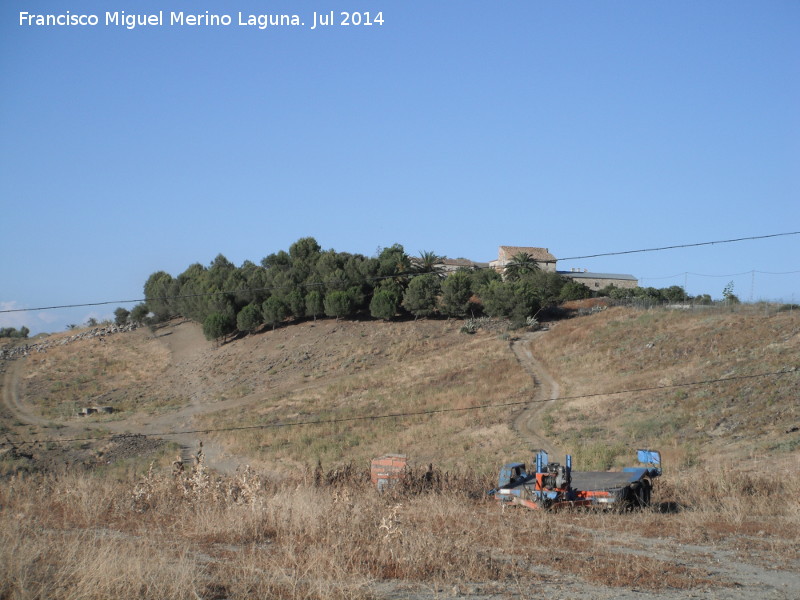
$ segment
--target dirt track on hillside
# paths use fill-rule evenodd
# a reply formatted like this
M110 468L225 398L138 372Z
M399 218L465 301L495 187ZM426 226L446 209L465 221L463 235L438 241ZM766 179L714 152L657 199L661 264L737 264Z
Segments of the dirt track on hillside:
M160 406L155 399L148 410L126 411L107 416L83 418L77 416L61 419L56 423L43 418L37 405L22 398L18 402L12 392L20 396L28 359L6 362L17 370L19 377L7 378L4 402L16 421L22 424L51 428L33 433L25 427L14 427L18 434L14 439L48 438L52 439L81 438L104 429L112 433L143 434L162 438L180 445L184 464L202 441L207 466L228 474L250 461L247 457L230 453L224 443L206 434L210 416L227 411L243 412L251 408L256 410L270 399L288 393L297 394L327 388L359 371L360 367L342 368L343 359L359 351L375 366L390 360L384 352L364 351L372 342L366 341L363 333L343 338L351 353L332 352L327 346L337 327L329 322L318 326L310 323L295 330L283 328L271 342L278 351L270 354L243 352L241 347L248 339L217 347L203 337L201 326L189 321L171 321L146 333L151 354L166 350L165 368L158 362L153 368L157 373L157 383L148 381L126 397L146 395L158 390L160 399L168 402ZM114 403L115 389L105 395ZM284 344L291 345L291 350L281 351ZM304 336L301 344L296 343L297 336Z
M212 344L205 339L199 326L193 322L184 321L165 324L154 331L154 338L170 352L170 366L163 375L163 385L172 389L173 393L188 399L188 403L176 410L155 415L140 413L120 421L107 419L101 425L115 433L159 435L180 445L185 459L198 449L201 436L204 443L203 449L208 466L224 472L233 472L241 461L224 453L222 448L197 429L195 418L212 413L250 405L258 400L251 394L232 399L219 399L206 381L210 357L216 352ZM532 354L531 347L544 331L526 333L511 342L510 347L521 366L532 379L534 386L531 402L513 417L512 427L532 450L544 449L552 456L560 456L561 450L541 427L541 415L559 396L559 385ZM54 423L40 415L36 408L20 399L18 390L19 378L24 371L24 360L15 360L6 362L6 371L3 383L3 403L17 422L42 428L52 428ZM51 430L50 437L78 437L86 431L87 422L76 418L59 423L57 433ZM327 377L323 382L300 384L304 388L330 384L334 378ZM195 433L164 435L169 432L195 431Z
M532 450L544 449L550 457L557 461L563 452L556 442L548 437L542 426L542 416L545 410L552 406L559 397L560 393L559 385L551 375L533 355L531 347L537 338L544 335L547 331L539 331L526 333L511 342L511 349L514 353L521 366L531 377L535 386L531 401L514 419L513 428L524 440L530 444Z
M60 439L82 437L90 426L98 425L116 434L130 434L159 435L174 431L193 431L192 418L198 415L234 407L243 404L247 399L218 402L211 402L202 381L202 359L210 348L210 343L205 340L200 329L196 324L185 322L166 326L156 331L155 337L169 349L171 357L171 367L165 375L166 384L175 391L191 398L189 404L178 410L156 416L144 414L135 415L122 421L108 420L96 423L77 419L68 420L57 423L41 416L35 408L21 399L19 393L19 379L24 370L25 362L21 359L6 361L3 375L2 398L4 408L18 424L38 427L39 434L28 433L28 437L40 437L43 429L49 429L48 437ZM223 472L233 472L240 464L223 455L220 448L205 440L203 448L207 464ZM165 439L175 442L183 448L181 454L185 459L199 449L199 434L164 435Z
M3 375L2 398L4 406L17 421L31 425L43 427L49 426L50 422L42 417L35 414L30 407L21 403L18 391L18 383L19 375L23 365L22 360L16 360L6 361Z

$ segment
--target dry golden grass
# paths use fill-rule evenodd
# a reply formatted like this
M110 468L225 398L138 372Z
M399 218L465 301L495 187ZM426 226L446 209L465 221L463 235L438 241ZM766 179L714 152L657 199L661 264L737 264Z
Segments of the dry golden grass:
M457 464L484 467L495 464L499 455L512 456L525 448L510 428L509 409L470 410L425 416L360 420L368 416L469 408L527 397L533 388L530 378L520 369L507 343L487 331L470 337L459 333L457 323L438 322L425 323L381 323L379 332L370 332L368 342L356 343L361 336L341 324L328 338L328 378L292 387L272 383L278 388L273 395L262 394L244 410L240 407L198 418L197 429L345 419L335 425L271 428L210 436L226 445L231 454L245 456L260 464L280 464L289 469L313 463L364 460L390 451L408 453L419 463L435 462L449 468ZM365 356L370 357L369 368L353 368ZM319 360L311 368L319 375L321 369Z
M483 494L487 481L473 472L446 475L438 471L430 482L412 475L410 485L382 495L369 487L367 469L350 466L329 473L309 471L281 480L243 468L233 477L221 477L205 470L201 461L190 473L151 472L137 480L117 482L84 474L40 475L10 478L0 490L0 595L4 598L106 598L110 597L175 598L370 598L378 584L419 585L434 589L471 582L476 585L516 583L526 589L566 578L613 587L633 587L640 590L688 590L733 584L708 572L713 557L701 560L664 539L668 536L684 544L704 544L707 552L756 550L775 566L794 569L798 562L796 541L784 533L797 530L800 520L796 503L784 502L800 493L797 471L778 482L767 473L746 475L730 470L695 470L656 488L655 509L636 513L537 513L519 509L503 511ZM660 511L673 505L682 507L676 511Z
M617 308L587 317L561 322L535 344L534 353L562 384L562 396L577 396L620 390L672 385L800 368L800 314L796 312L766 313L760 310L736 312L690 313L660 309L645 311ZM708 453L729 458L789 453L800 449L800 439L787 433L800 419L798 372L791 374L619 395L599 396L563 401L546 416L554 432L574 454L595 454L592 445L624 451L638 445L661 445L667 459L689 465L701 462Z
M45 417L66 419L74 416L82 406L112 405L117 411L151 411L161 408L183 404L186 400L169 387L163 385L163 376L170 364L170 352L154 339L150 331L143 328L130 333L110 335L105 338L93 338L78 340L62 346L54 344L44 352L31 354L25 361L25 374L21 381L19 394L35 405Z
M666 473L656 486L653 510L629 513L503 511L485 496L501 463L511 459L530 460L529 448L511 432L508 409L482 410L213 435L216 441L261 470L242 469L233 477L218 476L199 465L193 472L173 474L157 469L145 476L116 479L76 473L20 475L6 478L0 488L0 598L360 598L372 597L385 584L396 598L404 585L421 597L438 597L444 586L497 585L505 593L566 582L653 591L712 589L736 584L733 571L715 572L720 560L737 559L792 572L800 568L800 553L793 532L800 530L798 436L784 433L797 423L797 375L559 403L549 414L548 428L573 452L577 469L627 463L637 444L662 449ZM460 335L456 323L337 323L329 321L288 327L199 352L172 383L157 380L163 366L163 340L131 341L129 364L107 362L100 384L129 399L144 386L159 403L188 387L208 401L236 400L236 408L200 419L197 428L310 421L502 403L531 394L530 381L498 334ZM593 316L561 322L536 342L533 352L562 384L562 395L576 395L774 370L795 365L800 351L798 314L693 314L612 309ZM432 462L440 469L429 486L416 475L408 486L380 496L367 483L366 459L388 452L406 452L417 466ZM71 382L82 369L71 356L47 353L29 364L27 395L62 377ZM104 366L102 348L85 347L89 369ZM342 467L315 473L316 462ZM60 401L55 395L46 402L57 415ZM121 341L115 360L124 361L126 342Z

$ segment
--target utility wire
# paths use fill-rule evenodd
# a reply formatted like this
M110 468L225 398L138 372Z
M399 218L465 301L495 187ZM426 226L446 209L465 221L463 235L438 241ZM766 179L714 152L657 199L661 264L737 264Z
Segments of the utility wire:
M447 413L512 407L553 401L549 399L538 400L528 399L503 403L485 404L469 407L433 409L429 410L335 418L331 419L300 421L231 427L195 429L191 430L159 432L146 434L128 434L149 437L164 437L176 435L203 434L237 431L272 429L302 426L325 425L396 418L433 415ZM607 392L602 392L557 398L558 401L564 401L662 390L694 386L703 386L727 382L798 373L796 367L773 372L768 372L691 382ZM0 442L0 446L10 446L49 443L61 443L109 439L127 434L110 434L105 436L94 437L41 439L14 442L8 441Z
M719 278L738 277L748 275L753 275L756 273L764 273L756 270L749 270L751 271L729 274L718 274L714 275L710 274L702 274L690 272L685 272L670 276L662 277L639 277L639 283L646 281L653 280L659 280L674 279L678 277L688 277L689 275L697 277L710 278Z
M787 236L800 234L800 230L795 232L790 232L758 236L754 236L714 241L685 244L643 249L604 253L582 256L558 258L558 260L575 260L609 256L624 255L638 253L661 251L666 250L695 247L736 242Z
M743 272L730 274L703 274L691 272L682 272L674 275L657 277L643 276L638 279L643 280L657 280L672 279L688 275L697 277L716 278L721 278L741 276L754 274L775 275L787 275L800 273L800 270L796 271L776 272L771 272L756 270L751 270Z
M184 295L134 299L58 305L41 307L9 309L0 310L0 314L7 313L23 312L88 307L116 304L129 304L145 302L149 300L171 300L264 291L272 291L294 287L320 287L326 285L320 281L293 285L255 288ZM563 261L632 254L711 245L795 235L800 235L799 231L714 241L685 244L643 249L613 252L582 256L560 258L556 259ZM366 281L377 281L399 277L411 277L423 274L411 271L384 276L367 278ZM797 270L783 273L768 273L777 275L797 273ZM476 267L476 269L489 269L493 267ZM643 279L659 279L657 278L639 278Z

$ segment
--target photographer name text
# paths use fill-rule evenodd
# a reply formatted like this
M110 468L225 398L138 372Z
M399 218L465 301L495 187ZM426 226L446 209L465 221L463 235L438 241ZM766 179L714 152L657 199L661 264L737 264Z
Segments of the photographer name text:
M19 27L111 27L129 30L145 27L193 27L198 28L221 27L247 27L262 30L275 27L297 27L315 30L319 28L380 26L384 26L384 17L382 12L348 12L342 11L314 12L307 20L296 14L257 14L238 12L234 14L205 12L195 13L180 11L161 11L144 14L135 14L122 11L106 12L102 14L83 14L67 12L58 14L39 14L19 11Z

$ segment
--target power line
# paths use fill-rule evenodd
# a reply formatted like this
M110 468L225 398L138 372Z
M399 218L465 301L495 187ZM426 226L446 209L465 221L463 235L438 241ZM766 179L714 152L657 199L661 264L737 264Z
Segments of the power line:
M560 258L557 260L575 260L609 256L624 255L638 253L651 252L675 249L704 246L753 240L795 235L800 234L800 231L783 233L764 235L705 242L693 243L652 248L624 251L604 253L582 256Z
M669 276L654 277L644 276L639 278L639 281L642 286L645 281L654 281L675 279L679 277L684 277L684 289L686 286L686 281L689 276L704 278L720 278L739 277L751 275L751 296L750 300L752 301L752 295L754 290L755 274L764 275L790 275L800 273L800 271L770 272L752 269L752 270L738 273L726 274L703 274L691 272L685 272L676 274Z
M146 299L135 299L133 300L123 300L107 301L88 303L71 304L67 305L56 305L52 306L28 308L8 309L0 310L0 313L29 312L34 311L49 310L73 308L99 306L113 304L126 304L144 302ZM204 294L208 296L212 294Z
M779 273L768 272L756 270L751 270L745 272L730 274L703 274L691 272L687 272L686 274L699 277L716 278L720 278L741 276L755 274L762 274L779 275L800 273L800 271L794 271Z
M661 280L672 279L684 276L688 274L686 272L682 272L674 275L668 276L653 277L645 276L639 277L639 281L652 280Z
M446 408L377 415L369 415L328 419L240 426L235 427L207 428L191 430L159 432L146 434L134 434L149 437L165 437L177 435L202 434L237 431L258 430L303 426L326 425L363 421L370 421L394 418L405 418L417 416L426 416L447 413L512 407L553 401L549 399L538 400L528 399L509 402L479 405L470 407ZM797 369L793 368L772 372L767 372L691 382L607 392L602 392L557 398L558 401L566 401L604 396L610 396L695 386L701 386L727 382L798 373ZM110 439L123 434L111 434L104 436L77 438L40 439L14 442L8 441L0 442L0 446L10 446L49 443L61 443Z
M703 274L691 272L684 272L670 276L660 277L649 277L645 276L639 278L640 281L651 280L657 280L672 279L683 276L684 277L690 275L698 277L713 278L718 278L737 277L746 275L750 275L754 273L766 273L758 270L751 270L743 272L728 274ZM785 274L790 274L795 272L786 272Z
M128 304L146 302L150 300L173 300L252 292L273 291L295 287L321 287L326 284L320 282L310 282L293 285L254 288L183 295L108 301L70 304L28 308L6 309L0 310L0 314L8 313L90 307L117 304ZM640 253L730 243L795 235L800 235L800 231L790 232L713 241L667 246L661 247L604 253L582 256L557 258L562 261L584 259ZM415 272L404 272L385 276L373 277L366 278L365 281L377 281L399 277L413 277L423 274ZM797 273L797 270L783 273L763 273L776 275ZM492 267L475 267L476 270L494 268ZM644 277L639 279L661 279ZM723 275L719 277L727 277L732 275ZM750 274L750 271L742 274Z
M772 275L783 275L796 274L800 273L800 270L793 271L779 272L771 272L755 270L754 272L759 274Z

